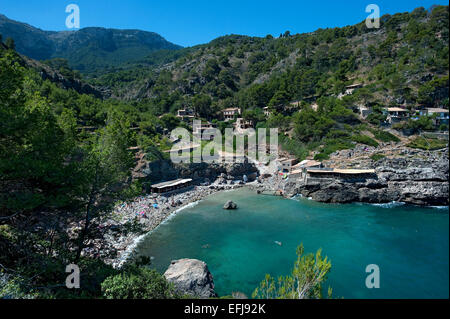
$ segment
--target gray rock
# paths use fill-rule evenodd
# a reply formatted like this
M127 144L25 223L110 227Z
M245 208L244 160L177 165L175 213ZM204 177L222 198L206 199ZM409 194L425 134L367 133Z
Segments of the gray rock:
M301 194L306 197L310 197L314 200L322 202L337 203L363 202L374 203L384 203L396 201L417 205L425 205L447 206L449 202L449 167L448 150L431 153L408 150L409 154L405 157L395 158L385 158L374 163L376 175L360 179L344 180L337 178L309 178L305 180L291 180L284 182L285 195Z
M165 278L170 282L174 284L175 288L178 293L192 295L192 296L205 299L213 297L218 297L214 290L213 276L209 271L205 262L194 259L181 259L170 262L172 263L164 274Z
M237 205L232 201L230 200L226 202L223 208L227 210L232 210L237 209Z

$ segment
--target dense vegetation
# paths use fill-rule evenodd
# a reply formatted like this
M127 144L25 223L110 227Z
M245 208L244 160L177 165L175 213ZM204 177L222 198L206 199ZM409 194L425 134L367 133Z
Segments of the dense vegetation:
M364 23L347 27L321 30L308 34L291 35L288 31L279 38L270 37L261 38L232 35L219 38L208 44L186 49L158 51L133 47L101 61L97 55L107 49L93 42L82 46L84 60L76 60L72 55L42 56L44 63L67 77L82 79L111 93L100 99L62 87L57 81L44 80L14 49L23 45L18 34L14 40L0 37L0 252L0 275L7 272L10 283L0 295L27 297L174 297L172 289L158 273L137 267L117 271L100 261L85 257L80 253L95 229L93 218L107 213L116 200L133 197L142 192L143 184L130 176L135 161L129 147L140 146L150 160L164 158L162 151L170 147L166 132L184 124L174 114L179 109L190 106L202 118L214 121L222 130L230 124L220 120L220 111L227 107L242 107L244 119L254 120L256 127L279 127L282 148L301 159L314 152L317 160L325 160L336 150L353 148L357 143L375 147L384 142L398 142L398 138L379 126L387 118L382 109L387 106L405 105L412 112L418 106L448 107L448 6L437 6L431 12L419 8L410 13L383 16L381 30L367 29ZM319 269L319 284L329 271L329 263L318 254L315 259L299 250L299 257L292 277L286 278L276 290L272 277L256 293L257 297L269 293L276 297L296 297L292 291L301 283L297 277L305 263ZM84 269L85 285L81 291L67 291L63 286L64 266L74 261ZM394 127L418 132L448 128L434 126L432 117L422 117ZM409 146L425 149L442 148L442 142L422 137L413 141ZM374 112L363 121L356 112L359 105L370 106ZM353 94L338 98L346 86L355 83L364 83ZM66 233L69 223L80 225L75 235ZM320 284L308 292L308 297L320 297ZM58 221L44 227L38 222L49 219ZM266 118L263 110L267 105L273 114ZM105 72L97 76L92 73L99 68ZM138 61L129 59L139 50ZM38 38L49 36L40 32ZM383 158L381 153L372 160Z
M432 138L426 137L417 137L407 145L410 147L425 150L431 150L442 149L447 147L447 143L446 141L431 137Z
M24 66L24 61L15 51L0 44L0 239L0 271L8 273L12 278L2 294L23 297L55 297L59 296L86 297L100 295L100 283L114 270L97 260L92 260L80 255L94 228L91 223L94 217L107 213L116 200L134 197L141 193L142 186L130 178L134 159L129 149L141 140L144 146L146 141L160 138L156 132L147 135L145 139L131 130L133 115L129 111L133 107L119 102L98 100L71 90L64 90L47 80L43 81L35 71ZM64 282L64 267L74 261L82 267L87 277L82 291L68 291L60 284ZM69 236L67 231L69 222L75 222L81 226L75 236ZM88 133L83 129L83 125L96 125L94 133ZM41 227L38 222L48 219L52 222ZM166 125L154 117L160 126Z
M106 278L102 284L101 287L104 297L108 299L163 299L180 298L175 291L171 284L169 284L165 278L155 270L143 267L132 266L122 273Z
M181 48L180 46L170 43L156 33L137 30L120 30L100 28L84 28L74 32L58 32L44 31L16 21L11 20L0 14L0 32L5 38L11 38L15 40L18 52L37 60L46 60L54 58L63 58L68 60L69 65L73 68L86 74L111 71L115 70L116 66L129 62L134 62L156 53L154 59L158 60L161 56ZM162 54L156 52L162 50ZM149 57L147 62L151 64Z
M277 283L274 278L267 274L265 278L255 290L253 294L253 298L262 299L319 299L323 298L322 284L327 280L327 275L331 268L331 263L327 258L322 257L320 249L314 254L308 254L304 255L304 248L301 244L297 249L297 257L291 274L285 277L279 277ZM331 286L328 290L328 299L332 296Z
M355 142L375 146L380 142L397 141L395 137L376 127L386 120L383 107L405 105L413 115L416 107L448 107L448 6L438 6L430 11L419 8L410 13L402 13L382 16L381 29L367 29L364 23L342 28L322 29L312 33L292 35L287 32L279 38L269 36L261 38L232 35L221 37L205 45L182 50L179 57L167 65L157 64L149 68L128 68L123 71L103 75L91 81L95 85L109 87L114 96L121 99L138 101L156 115L175 113L178 108L189 107L206 119L220 118L220 110L229 107L242 107L244 118L253 120L258 127L278 127L289 136L280 136L284 148L301 158L313 150L319 151L318 159L325 159L335 150L352 147ZM422 117L419 121L411 120L396 129L411 129L415 132L438 129L447 130L446 126L434 127L430 117ZM373 111L367 119L371 130L376 130L375 140L365 135L357 114L359 105L369 106ZM353 94L338 99L346 85L361 83L365 87L355 90ZM268 105L273 114L269 119L265 117L262 109ZM319 109L316 113L309 107L316 100ZM295 105L291 105L291 101L301 101Z

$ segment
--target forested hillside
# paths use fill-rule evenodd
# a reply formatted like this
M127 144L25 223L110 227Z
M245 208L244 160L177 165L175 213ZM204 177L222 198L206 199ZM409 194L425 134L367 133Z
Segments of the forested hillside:
M292 35L288 32L278 38L256 38L232 35L217 39L206 45L178 51L180 55L160 56L154 67L130 69L101 76L90 83L112 89L118 99L102 100L60 85L45 78L27 63L11 48L2 44L1 54L2 64L2 126L2 182L19 178L38 184L20 183L20 187L30 187L30 209L54 198L64 203L54 190L60 189L63 197L69 194L59 184L69 182L64 176L74 162L70 157L81 159L80 151L86 145L92 145L91 137L82 127L92 127L101 131L111 118L120 118L120 128L126 130L133 128L133 139L127 141L127 147L139 145L145 149L167 147L167 141L163 136L164 129L172 129L182 124L172 113L183 107L192 107L200 117L212 120L223 128L219 111L225 107L242 107L244 118L253 120L257 127L277 127L281 129L283 147L301 159L314 150L319 151L317 158L326 158L333 150L352 147L354 142L377 146L376 141L361 133L369 129L373 131L383 118L382 107L400 105L413 109L418 105L448 107L448 6L440 6L429 12L420 7L412 12L382 17L381 29L367 29L364 23L349 27L321 30L310 34ZM409 121L406 126L416 128L431 129L431 119L425 117L419 121ZM357 115L357 107L362 104L372 107L374 111L364 122ZM338 99L346 85L363 82L364 86L353 93ZM273 112L269 118L264 115L262 108L268 106ZM160 65L165 59L177 59L169 64ZM311 98L316 101L318 110L311 108ZM49 67L61 68L61 64L48 63ZM63 64L68 76L72 76L68 66ZM14 202L8 195L7 206ZM293 108L291 101L300 101ZM34 142L38 150L32 152ZM46 190L54 195L44 195ZM47 170L52 172L50 179Z
M222 110L231 107L241 107L243 119L252 121L255 127L279 128L282 149L300 160L310 156L322 161L338 150L351 149L360 144L376 147L383 142L398 142L399 138L385 130L386 107L402 106L412 117L391 129L409 130L414 134L423 131L448 131L448 124L436 125L436 115L412 118L420 108L433 107L449 109L449 31L449 6L439 6L429 10L418 8L412 12L382 16L380 29L368 29L364 23L340 28L318 30L307 34L292 34L288 31L276 38L269 35L263 38L234 35L223 36L205 45L182 49L151 33L90 28L68 33L49 33L0 17L0 252L0 269L14 278L9 286L19 297L92 296L101 296L100 284L113 270L99 261L83 256L82 252L91 234L99 229L90 226L93 218L108 213L118 199L125 200L142 194L145 184L153 181L134 179L131 173L135 165L132 149L139 149L148 162L169 157L163 151L172 147L167 133L179 126L191 128L175 116L178 109L192 108L198 118L212 122L222 129L234 123L223 121ZM64 271L55 277L55 271L74 261L86 267L88 289L81 292L70 292L57 286L43 290L36 288L64 282ZM363 119L358 111L361 106L371 109L371 114ZM351 94L345 94L347 85L360 84Z
M64 89L49 80L43 80L40 73L27 65L15 51L0 42L0 248L0 296L12 298L88 297L100 295L100 284L106 277L115 273L111 267L98 260L83 257L81 253L92 230L91 220L108 211L117 199L132 198L142 193L142 185L131 179L131 171L135 161L129 147L137 145L156 145L160 136L156 131L148 133L145 141L142 135L131 130L130 116L126 114L130 106L120 102L104 101L85 94L80 94L72 89ZM71 261L77 261L88 271L83 275L86 282L83 291L71 292L63 289L64 273L62 269ZM152 280L162 280L156 272L151 272ZM74 228L75 233L70 233L70 223L81 226ZM167 125L160 121L160 126Z
M382 16L380 29L368 29L364 22L357 25L331 29L318 30L312 33L292 35L288 31L276 38L269 36L262 38L232 35L219 38L208 44L179 51L182 56L171 63L151 67L127 68L122 71L104 75L90 81L94 85L107 87L115 98L133 101L141 109L157 115L175 113L178 108L191 107L201 116L210 120L220 119L220 111L229 107L243 108L243 117L253 121L255 125L277 127L288 134L290 138L283 140L284 147L302 158L322 144L321 152L329 153L339 148L350 148L353 141L364 141L371 146L378 143L359 133L368 127L357 118L359 106L369 107L373 112L367 119L370 124L376 126L386 119L383 108L397 106L407 108L413 114L418 107L448 107L448 6L438 6L428 10L419 8L410 13L402 13ZM431 118L423 118L419 121L409 121L403 128L415 130L422 129L431 129ZM364 86L352 94L338 98L345 91L345 87L352 84L360 84ZM272 108L272 116L268 119L263 112L264 107ZM310 105L315 102L320 112L311 111ZM297 105L294 109L290 103L297 101Z
M410 13L382 16L381 29L367 29L364 23L349 27L321 30L309 34L291 35L287 32L279 37L256 38L232 35L219 38L208 44L161 55L153 61L156 66L134 68L101 76L90 83L111 90L118 99L103 100L45 79L42 69L27 63L11 48L2 44L2 106L2 132L3 181L21 176L30 181L39 182L32 172L48 179L47 169L55 176L44 182L53 184L31 186L30 198L31 208L42 204L35 196L46 201L60 196L39 194L48 190L55 193L57 183L66 183L65 171L71 167L67 162L70 157L80 158L80 148L92 138L81 128L90 127L100 130L112 116L122 119L120 127L127 130L133 128L133 139L128 141L127 147L139 145L144 148L162 149L169 145L163 135L164 129L172 129L181 124L174 114L179 108L192 107L200 117L214 121L224 128L219 111L227 107L239 107L243 109L243 117L254 121L256 127L280 127L283 147L301 159L316 149L318 159L326 158L333 150L351 148L354 142L377 146L377 141L361 133L369 129L377 133L377 126L383 119L382 107L402 105L412 110L419 105L448 107L448 6L439 6L431 12L419 8ZM431 119L425 117L418 121L410 121L404 125L411 128L432 129ZM363 122L357 115L357 105L368 105L374 112ZM346 84L361 83L365 86L352 94L339 98ZM47 62L49 69L57 67L68 77L76 77L65 63ZM263 109L266 105L273 111L270 117L264 116ZM318 111L311 108L311 99L316 100ZM33 143L41 149L31 153ZM6 151L17 147L17 152ZM55 141L48 144L47 137ZM289 103L299 101L294 107Z
M129 62L133 62L144 58L156 51L163 50L169 51L181 49L178 45L172 44L156 33L137 30L120 30L100 28L84 28L77 31L66 31L60 32L44 31L26 24L11 20L0 14L0 32L6 40L7 37L14 39L17 51L33 59L40 60L48 60L56 58L63 58L68 60L70 67L86 74L104 72L114 70L116 66Z
M363 22L357 25L342 28L324 29L308 34L291 35L288 31L277 39L269 35L265 38L261 38L233 35L221 37L207 44L180 51L182 56L171 63L154 68L134 68L99 77L94 83L111 87L116 97L134 100L148 100L159 114L175 110L180 104L193 105L195 96L209 96L211 107L215 112L225 107L237 106L249 109L316 96L337 95L343 91L345 86L354 83L364 83L366 87L353 102L364 101L377 101L384 104L411 104L420 103L435 104L444 98L439 92L431 96L432 101L424 96L434 78L440 78L448 74L448 7L435 7L432 12L419 8L409 13L382 16L380 29L368 29Z

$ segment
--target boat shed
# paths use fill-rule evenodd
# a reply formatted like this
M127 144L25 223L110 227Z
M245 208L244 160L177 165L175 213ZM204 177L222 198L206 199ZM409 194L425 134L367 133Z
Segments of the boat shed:
M188 187L192 185L192 179L176 179L178 180L169 181L157 184L152 185L150 190L154 193L164 193L173 191Z

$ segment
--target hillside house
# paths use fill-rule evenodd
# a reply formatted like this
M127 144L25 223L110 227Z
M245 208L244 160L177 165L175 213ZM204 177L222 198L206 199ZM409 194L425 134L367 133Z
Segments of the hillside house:
M270 108L268 107L264 107L263 110L266 117L270 117L272 114L272 112Z
M364 119L368 117L367 116L371 114L372 113L372 109L368 107L361 105L359 106L358 107L358 112L360 116Z
M236 117L241 115L241 109L239 108L227 108L222 111L224 120L227 121L231 121L235 119Z
M289 173L293 170L294 164L295 166L298 162L298 160L293 158L289 159L288 159L283 158L278 160L279 165L278 166L279 170L284 173Z
M307 168L319 168L323 167L323 164L322 163L315 160L304 160L299 163L293 166L291 172L291 176L295 176L302 177L305 173Z
M387 122L391 124L393 124L408 120L409 118L409 111L405 109L398 107L392 107L385 109L385 113L387 116Z
M431 116L435 115L435 117L433 120L435 126L439 126L443 124L448 125L449 123L449 111L448 109L438 108L428 108L426 109L427 115Z
M356 89L364 87L362 86L364 85L359 83L357 84L350 85L345 87L345 95L349 95L353 94L353 93Z
M371 178L376 178L376 171L373 169L346 169L324 168L308 168L306 170L305 179L308 181L313 181L318 179L323 180L323 179L336 180L348 181L357 182L357 181L361 182Z
M189 121L195 118L195 115L193 111L189 109L179 109L177 113L177 118L181 119L183 121Z
M352 95L356 89L364 87L363 86L363 84L354 84L345 87L345 91L339 94L338 97L340 99L341 99L345 96Z
M216 134L217 130L215 125L211 123L203 123L200 125L195 125L194 123L193 130L193 134L197 136L202 140L210 141L214 139L214 137Z
M253 121L249 120L244 120L243 118L239 118L236 120L235 127L237 129L244 129L253 128Z

